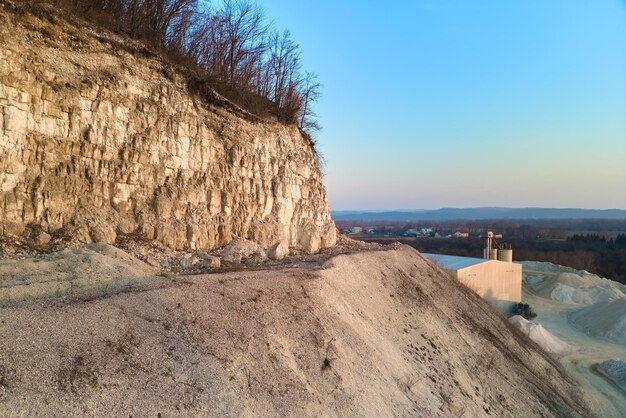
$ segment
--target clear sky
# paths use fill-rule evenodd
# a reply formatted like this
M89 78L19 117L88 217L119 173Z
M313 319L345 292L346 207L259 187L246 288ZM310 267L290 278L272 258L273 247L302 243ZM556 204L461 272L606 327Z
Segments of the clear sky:
M325 181L332 210L494 206L612 208L626 209L626 0L415 0L411 1L325 0L263 0L261 4L278 29L290 29L296 42L301 46L306 69L317 73L325 88L316 109L324 129L318 136L320 147L327 160Z

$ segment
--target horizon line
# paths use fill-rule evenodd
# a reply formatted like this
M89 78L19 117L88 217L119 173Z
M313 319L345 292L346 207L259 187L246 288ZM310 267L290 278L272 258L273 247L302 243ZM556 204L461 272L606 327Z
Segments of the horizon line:
M428 209L418 208L409 209L405 208L387 209L337 209L335 210L331 209L331 212L367 212L371 213L386 212L409 212L432 211L444 210L448 209L461 210L484 209L538 209L561 210L571 210L594 211L626 211L626 208L592 208L570 207L552 207L530 206L486 206L464 207L453 207L440 207Z

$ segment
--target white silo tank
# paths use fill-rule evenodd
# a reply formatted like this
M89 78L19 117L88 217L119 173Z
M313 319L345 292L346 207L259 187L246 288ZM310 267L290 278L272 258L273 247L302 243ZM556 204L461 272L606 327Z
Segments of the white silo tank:
M512 249L500 249L498 253L498 259L501 261L508 262L512 262Z

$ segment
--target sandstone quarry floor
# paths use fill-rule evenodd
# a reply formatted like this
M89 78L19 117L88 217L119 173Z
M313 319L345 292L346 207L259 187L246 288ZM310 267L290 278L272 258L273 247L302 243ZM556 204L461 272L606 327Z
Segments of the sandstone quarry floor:
M6 261L14 273L0 275L5 300L0 305L0 416L10 416L250 416L599 416L575 382L554 358L518 332L481 299L408 247L396 246L383 249L330 254L300 264L292 260L268 269L188 276L164 276L113 250L101 250L96 254L71 253L52 262L45 256L42 261L21 260L32 282L37 284L63 264L63 259L85 260L79 269L73 269L74 280L85 280L89 292L53 295L6 294L16 283L16 265ZM122 287L99 288L92 283L105 270L126 281ZM141 279L136 286L130 276Z

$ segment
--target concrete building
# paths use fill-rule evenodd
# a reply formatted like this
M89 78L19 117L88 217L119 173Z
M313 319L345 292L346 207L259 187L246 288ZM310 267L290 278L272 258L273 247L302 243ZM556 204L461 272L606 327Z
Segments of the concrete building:
M500 261L493 259L483 259L436 254L422 253L422 255L437 264L453 277L457 279L502 310L509 311L522 300L522 265L508 261Z

